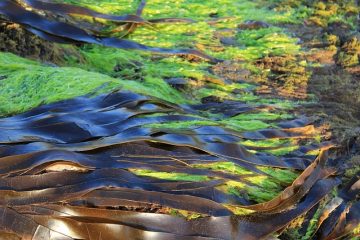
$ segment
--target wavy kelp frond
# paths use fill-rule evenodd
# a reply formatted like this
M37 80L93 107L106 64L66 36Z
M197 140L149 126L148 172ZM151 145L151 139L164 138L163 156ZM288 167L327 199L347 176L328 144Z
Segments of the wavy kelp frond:
M0 120L0 128L2 132L0 151L0 201L2 214L8 220L0 222L4 231L26 239L44 234L57 234L66 239L85 239L96 233L113 239L119 231L108 231L110 225L112 229L122 228L122 236L134 237L138 234L145 234L144 240L155 236L161 239L196 238L210 239L215 238L230 239L246 235L248 239L259 239L279 230L309 210L328 194L340 182L332 176L336 170L327 165L327 156L324 151L315 159L305 158L299 150L297 157L287 158L261 153L252 153L238 143L243 138L242 133L216 126L189 127L182 129L151 128L150 123L193 121L197 118L183 114L188 111L195 112L197 107L184 109L173 104L128 92L118 92L92 98L82 97L42 106L25 113ZM291 171L299 170L304 171L289 185L266 168L282 168ZM280 124L290 128L274 130L274 134L296 132L295 138L303 138L296 128L310 121L293 121ZM179 217L170 216L172 211L184 211L198 214L196 219L189 220ZM253 210L245 216L236 216L237 208ZM144 213L149 207L166 214ZM267 227L253 231L259 223ZM137 213L118 209L138 209ZM21 229L13 222L24 222ZM62 224L68 228L59 232ZM153 221L160 218L167 221ZM85 231L91 228L94 233ZM172 112L165 115L155 114Z
M302 22L301 9L276 11L278 1L186 0L164 2L160 0L146 1L108 0L101 1L89 0L58 0L42 2L36 0L0 1L0 6L19 6L24 14L24 18L13 16L21 21L30 20L29 14L48 24L67 24L65 30L75 27L78 39L85 37L98 45L75 41L69 32L40 27L39 22L28 24L4 24L0 26L19 29L22 33L12 38L13 29L0 35L4 47L10 36L13 52L20 54L27 41L22 39L24 35L60 48L68 48L75 51L74 56L65 55L65 59L42 63L26 60L7 53L0 53L0 111L9 117L0 120L0 239L119 239L203 239L267 239L276 236L281 239L328 239L347 238L359 234L358 175L350 180L358 170L356 162L341 181L344 159L335 159L326 152L336 144L329 140L327 129L318 113L301 111L309 102L283 99L272 87L287 86L297 92L298 87L293 88L287 84L307 83L308 69L313 65L302 55L306 53L292 33L291 27L279 23ZM230 60L214 65L190 56L160 56L149 53L104 47L104 43L114 46L125 36L146 45L177 49L196 47L213 56ZM51 41L74 44L70 46L48 43L23 30L21 26ZM38 55L23 54L34 58Z

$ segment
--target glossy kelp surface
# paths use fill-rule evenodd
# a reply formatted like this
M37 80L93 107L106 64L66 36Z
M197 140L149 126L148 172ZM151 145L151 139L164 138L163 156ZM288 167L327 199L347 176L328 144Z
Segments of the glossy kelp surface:
M27 239L54 236L70 239L88 239L97 235L115 240L117 234L131 238L154 239L208 239L259 239L279 230L312 208L340 182L332 176L337 170L327 164L327 156L325 151L316 158L307 158L300 150L295 157L277 157L267 153L252 153L244 146L236 143L247 138L246 134L218 126L197 127L184 129L158 129L147 128L145 123L195 120L184 113L198 111L198 106L183 107L129 92L116 92L92 98L82 97L42 106L25 113L0 120L0 128L3 132L0 148L0 201L3 218L1 224L2 231ZM255 179L261 177L274 178L265 171L261 171L262 167L296 169L304 171L276 197L264 202L250 200L232 192L232 187L251 193L252 189L260 187ZM292 120L280 124L286 128L261 133L264 137L273 138L296 132L291 138L302 138L309 133L296 130L310 121ZM243 170L236 172L224 171L214 168L203 168L208 164L219 164L224 161L231 162ZM174 209L200 215L193 220L167 215L167 209ZM336 234L343 234L353 228L354 216L349 214L349 226L339 229ZM237 216L233 211L237 208L253 210L244 216ZM156 209L166 214L146 213L146 209ZM160 177L162 172L178 174L176 179L170 175ZM166 114L153 117L154 113Z
M2 135L0 145L2 210L1 237L81 239L102 238L116 239L119 234L130 239L261 239L299 224L307 231L303 238L331 239L357 232L359 218L356 213L358 200L356 178L336 194L336 186L339 182L334 176L340 168L327 158L326 150L335 146L330 142L322 142L316 119L294 114L293 109L299 102L268 98L255 94L254 79L247 79L251 84L243 82L243 67L251 69L252 73L265 74L271 80L285 81L285 87L292 89L297 80L307 83L306 62L299 62L300 45L281 28L270 24L298 21L300 16L289 17L288 12L269 11L266 6L258 7L259 2L229 1L222 9L217 9L216 3L227 1L201 2L195 0L170 2L159 12L160 1L152 1L145 9L145 1L135 1L123 6L121 0L114 5L109 1L66 1L77 5L35 1L2 2L7 20L12 20L47 40L79 45L74 36L93 41L96 45L76 47L85 62L70 58L65 63L78 68L65 68L28 61L9 54L1 53L0 81L2 98L6 104L0 109L2 114L13 115L0 121ZM187 54L169 57L102 47L111 42L127 36L143 44L177 49L198 47L212 56L232 60L212 66ZM81 95L90 95L48 105L44 104ZM130 90L138 94L123 91L97 96L120 88ZM23 13L24 17L11 15L10 8ZM24 114L14 115L42 104L42 106ZM74 30L63 33L59 26ZM36 19L44 21L45 25L39 25ZM285 73L280 76L276 73L279 69ZM212 7L217 13L206 11ZM161 22L178 24L151 24ZM269 23L254 21L258 18ZM200 10L195 15L192 8Z

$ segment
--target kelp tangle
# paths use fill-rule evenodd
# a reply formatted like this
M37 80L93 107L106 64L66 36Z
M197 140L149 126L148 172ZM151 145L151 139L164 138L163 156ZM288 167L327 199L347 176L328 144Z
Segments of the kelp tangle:
M282 123L288 128L257 132L236 132L219 126L195 127L180 131L175 129L154 129L148 126L152 123L194 120L196 118L185 114L198 111L198 105L185 108L155 99L128 92L116 92L92 98L82 97L42 106L22 114L0 120L1 135L0 144L0 170L1 236L9 234L25 239L116 239L120 236L131 239L260 239L282 229L295 219L306 213L316 205L341 182L334 176L336 169L328 164L325 149L315 158L289 157L278 157L268 154L252 153L244 146L235 143L242 139L257 137L267 138L282 137L301 138L308 133L295 131L309 122L304 120ZM303 170L296 180L275 198L267 202L257 203L225 191L223 187L231 181L251 186L248 177L268 175L258 167L265 167ZM342 210L333 211L319 227L320 239L327 239L331 236L339 236L349 233L358 219L357 204L351 204L357 195L358 177L340 195L344 200L340 206ZM202 176L196 181L165 179L141 175L134 169ZM229 161L249 171L247 176L198 166ZM196 219L188 220L181 217L158 213L162 209L174 209L200 214ZM250 213L243 215L234 215L232 208L248 209ZM340 219L341 223L333 222L331 218ZM329 231L328 224L333 224L333 231ZM167 113L158 117L153 113ZM345 211L351 207L355 211Z
M345 184L339 176L341 160L329 158L329 150L335 146L332 142L310 141L318 137L314 120L305 116L290 116L275 124L276 116L270 115L276 107L271 103L252 104L248 102L235 100L215 101L211 97L202 103L180 105L129 91L120 90L96 96L88 95L40 106L24 113L0 119L0 239L177 239L266 239L280 234L291 225L301 220L303 229L312 229L310 239L339 239L352 236L360 221L359 188L359 172ZM120 16L104 14L82 7L66 4L29 0L19 1L1 0L0 5L0 15L8 21L18 23L29 31L49 41L72 44L87 43L119 48L144 50L167 54L194 55L216 63L216 59L196 50L181 50L149 47L123 38L134 31L140 24L152 27L157 23L192 22L192 19L166 18L145 20L141 16L146 3L142 0L135 15ZM265 121L254 129L234 128L227 120L220 121L220 115L233 120L251 120L257 113ZM64 22L58 19L75 16L95 18L113 24L110 31L104 24L88 26L77 18ZM292 146L296 145L296 149L285 154L272 154L277 150ZM118 38L110 36L118 32ZM316 223L311 220L318 215ZM263 125L272 127L263 130ZM275 193L265 195L275 189Z

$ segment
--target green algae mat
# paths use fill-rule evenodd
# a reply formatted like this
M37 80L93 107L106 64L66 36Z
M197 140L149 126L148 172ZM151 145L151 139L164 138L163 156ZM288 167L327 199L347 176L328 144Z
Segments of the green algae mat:
M316 104L318 97L307 94L308 82L312 75L308 68L315 64L304 57L306 43L295 36L290 29L306 21L315 23L322 28L339 19L351 29L356 28L356 16L359 12L355 2L349 1L310 3L306 1L187 0L165 1L95 1L89 0L73 1L1 0L0 5L1 42L0 63L0 200L0 239L274 239L357 239L360 232L359 167L344 167L345 159L332 154L338 144L327 137L328 132L321 123L321 115L300 109ZM339 65L355 66L358 61L354 38L338 54ZM336 43L338 38L326 34L326 41Z

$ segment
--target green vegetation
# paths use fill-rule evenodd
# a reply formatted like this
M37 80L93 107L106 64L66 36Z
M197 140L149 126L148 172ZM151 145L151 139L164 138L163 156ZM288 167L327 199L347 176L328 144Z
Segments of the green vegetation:
M204 164L195 164L191 166L198 168L217 170L218 171L222 171L238 175L242 175L253 174L252 172L241 167L231 162L216 162L218 163Z
M206 176L192 175L180 173L176 173L160 172L150 170L134 169L130 169L130 171L140 176L144 176L156 178L161 179L171 180L178 181L194 181L192 182L205 181L210 179Z
M2 76L0 83L0 99L2 103L0 107L0 114L4 116L22 112L40 105L87 94L98 94L120 89L128 90L149 95L172 102L179 103L187 102L182 96L160 79L150 78L143 84L133 81L116 79L100 73L86 71L79 68L69 67L57 67L42 65L36 62L21 58L9 53L0 53L0 76Z
M43 63L19 57L9 53L0 53L0 116L7 116L26 111L40 105L83 95L93 96L118 90L127 90L167 101L178 105L211 102L235 101L253 107L251 111L230 117L210 111L201 111L191 114L201 120L169 122L148 124L143 127L158 129L175 129L179 132L202 126L220 126L239 133L264 129L278 129L278 121L289 120L296 118L295 108L309 101L306 94L307 84L310 77L309 67L319 67L323 65L308 61L298 39L283 24L312 24L324 28L334 23L344 24L351 29L355 29L356 17L360 10L350 1L342 1L274 0L270 1L228 0L181 0L171 1L153 0L148 2L143 15L147 19L166 17L192 18L194 23L185 23L157 24L153 26L141 26L127 38L146 45L165 48L198 49L223 61L217 64L213 64L192 56L171 56L138 51L130 51L86 44L74 47L77 54L69 54L64 61L57 63ZM249 200L254 203L262 203L270 200L277 196L299 176L300 171L259 166L256 167L265 174L260 175L225 160L223 162L189 165L194 168L224 172L238 176L244 181L227 180L216 189ZM242 139L238 142L252 153L265 153L281 157L297 150L303 145L321 141L321 135L303 141L284 139L252 140ZM321 36L328 49L336 51L335 62L342 67L358 66L360 44L357 38L348 39L344 43L337 34L327 33ZM88 7L101 12L116 14L134 13L140 0L108 0L99 1L91 0L66 0L65 2ZM139 176L176 181L198 182L211 180L217 178L206 176L172 172L161 172L145 169L128 169ZM167 214L192 219L204 217L200 214L176 209L162 209ZM310 239L316 229L320 212L319 208L312 219L305 235L302 239ZM117 24L98 19L80 18L93 23L107 23L104 32L108 33L117 28ZM238 215L245 215L253 212L234 205L224 205ZM356 174L360 167L355 167L345 170L344 178L348 179ZM294 239L301 238L295 222L294 228L288 232ZM173 112L136 116L141 117L168 115ZM249 20L260 21L259 26L249 27ZM183 83L176 87L170 82L174 79L180 79ZM316 149L305 154L316 155L320 152ZM360 226L353 233L359 234ZM114 33L115 38L122 33ZM60 49L65 46L57 45ZM304 219L300 217L298 223Z
M219 186L218 189L230 194L233 194L243 198L244 197L258 203L269 201L278 195L283 189L282 184L289 184L293 182L298 175L297 173L290 170L279 169L275 169L267 167L260 167L258 168L271 176L272 177L255 175L250 171L230 162L217 162L219 163L203 164L195 164L191 166L193 167L201 169L209 169L217 171L221 171L244 177L245 180L254 185L249 185L242 182L232 181L234 180L228 181L223 185ZM193 182L210 180L210 178L203 176L178 173L159 172L150 170L136 169L131 169L131 171L137 175L169 180L194 181ZM240 211L238 208L232 208L236 212Z
M108 92L117 89L125 89L157 97L177 104L197 102L204 97L216 95L221 98L244 101L254 104L268 103L272 99L262 99L248 91L241 93L231 93L235 90L253 89L254 85L244 83L220 84L223 80L208 71L210 64L202 61L191 61L175 56L153 56L149 53L108 48L99 46L84 45L79 49L80 59L78 55L69 55L64 63L57 67L47 66L25 60L12 56L11 65L3 60L11 55L7 54L0 56L1 67L0 72L6 79L1 81L0 99L14 99L2 106L0 112L3 116L24 111L41 104L91 93ZM141 26L130 38L145 44L161 47L198 48L215 57L228 60L241 59L248 62L247 66L256 71L257 68L252 65L252 61L265 55L274 54L295 53L299 51L299 47L294 39L277 27L272 27L254 30L235 31L237 24L250 20L261 20L270 23L279 23L294 22L292 9L288 11L273 11L265 7L259 7L260 2L219 0L206 3L198 0L185 0L169 2L164 6L163 1L156 0L148 3L144 11L144 18L171 17L188 17L198 21L194 23L160 24L156 25L156 29ZM75 1L69 0L65 2L92 8L98 11L115 14L121 14L134 12L139 1L99 1L87 0ZM223 123L237 130L253 130L270 126L260 120L252 126L247 122L227 120ZM165 82L169 78L183 78L189 83L185 94L171 87ZM237 46L223 46L220 41L223 34L234 37ZM207 23L212 13L221 19L213 24ZM230 27L234 29L230 35L225 30ZM31 92L31 89L42 89L37 93ZM15 72L17 62L22 66ZM62 78L67 77L66 84L62 84ZM279 100L279 107L283 106L284 102ZM294 105L290 103L285 106L290 108ZM218 9L219 4L224 7ZM214 81L213 85L208 83Z

